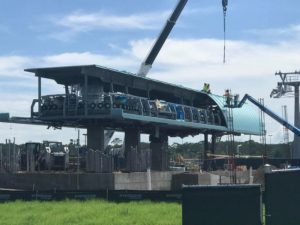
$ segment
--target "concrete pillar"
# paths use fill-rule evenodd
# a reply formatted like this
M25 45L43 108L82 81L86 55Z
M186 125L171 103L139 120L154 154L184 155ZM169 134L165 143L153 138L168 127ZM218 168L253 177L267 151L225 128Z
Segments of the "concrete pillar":
M299 128L300 126L300 122L299 107L299 87L297 84L295 87L295 104L294 121L294 125ZM294 135L293 150L292 154L292 158L295 159L300 159L300 137L295 134Z
M212 138L210 149L212 155L213 153L213 155L215 154L216 144L216 134L215 136L213 133ZM211 160L211 165L213 170L217 169L216 168L216 162L214 159L212 162ZM216 156L214 156L212 156L214 157Z
M206 133L204 133L204 144L203 159L203 169L205 172L208 168L208 158L207 154L209 150L208 134Z
M168 137L167 135L160 132L159 137L155 137L155 135L150 135L150 139L151 159L151 169L153 170L160 171L164 171L168 170L169 166L168 147Z
M126 129L125 130L125 150L124 154L126 162L126 166L127 170L132 171L134 171L136 166L135 165L136 163L134 159L137 157L133 157L135 153L140 151L140 132L138 128L128 128ZM135 149L137 151L133 153L132 153Z
M104 127L95 123L96 124L89 124L89 126L87 128L87 144L88 148L90 148L94 150L100 150L102 153L104 150Z

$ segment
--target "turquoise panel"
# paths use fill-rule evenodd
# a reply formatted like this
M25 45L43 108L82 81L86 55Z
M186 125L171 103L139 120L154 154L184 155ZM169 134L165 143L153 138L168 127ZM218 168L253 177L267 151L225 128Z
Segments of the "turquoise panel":
M239 133L248 134L260 135L261 131L261 126L259 114L259 110L254 108L254 107L251 103L247 102L244 103L242 107L238 108L234 108L232 109L233 115L233 123L234 131ZM210 94L209 93L209 97L211 97L221 109L226 119L228 125L228 110L229 110L225 105L225 97L216 95Z

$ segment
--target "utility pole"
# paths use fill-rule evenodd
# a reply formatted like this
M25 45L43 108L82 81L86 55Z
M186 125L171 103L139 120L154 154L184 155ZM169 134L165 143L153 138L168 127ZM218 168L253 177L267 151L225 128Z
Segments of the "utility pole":
M288 130L284 125L283 127L283 140L285 144L288 144L289 142L289 134ZM287 122L288 120L288 118L287 107L288 106L284 105L282 107L282 116Z

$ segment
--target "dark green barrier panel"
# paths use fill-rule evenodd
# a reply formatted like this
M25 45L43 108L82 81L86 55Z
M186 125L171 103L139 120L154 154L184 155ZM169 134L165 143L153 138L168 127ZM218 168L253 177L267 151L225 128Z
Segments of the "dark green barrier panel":
M181 202L182 195L181 191L153 191L131 190L113 190L87 191L61 191L63 190L55 191L20 191L4 190L0 190L0 203L3 202L19 200L31 201L33 200L46 201L50 201L54 200L56 201L68 199L82 200L97 199L105 199L111 201L121 202L126 201L136 201L143 200L173 202Z
M283 171L274 172L265 175L265 196L266 218L266 225L300 225L300 170L293 170L289 171L287 170Z
M182 195L181 191L146 191L126 190L114 190L108 192L108 200L113 201L120 202L125 201L132 201L147 200L156 201L161 202L159 201L170 202L181 202L182 196Z
M183 218L183 225L262 225L261 218L261 190L260 185L227 185L225 186L187 186L183 188L182 214Z

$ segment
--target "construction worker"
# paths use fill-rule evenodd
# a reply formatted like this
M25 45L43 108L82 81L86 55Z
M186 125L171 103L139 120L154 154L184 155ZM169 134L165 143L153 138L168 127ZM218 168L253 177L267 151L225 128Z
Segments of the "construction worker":
M229 89L226 89L224 95L224 96L226 99L226 105L229 106L230 106L232 98L231 94L230 93Z
M202 91L207 93L210 94L211 93L210 89L210 85L208 83L204 83L204 85Z
M155 102L155 104L158 110L159 110L163 107L162 106L160 102L160 100L156 99Z

